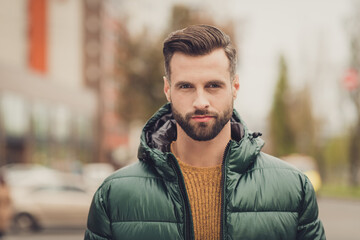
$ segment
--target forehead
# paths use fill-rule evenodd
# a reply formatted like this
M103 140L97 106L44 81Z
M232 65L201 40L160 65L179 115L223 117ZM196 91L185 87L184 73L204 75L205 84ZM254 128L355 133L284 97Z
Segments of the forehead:
M214 77L218 76L219 77L224 78L230 77L229 65L229 61L223 49L216 49L209 53L209 54L197 56L192 56L179 52L175 52L170 62L171 75L171 79L175 79L179 77L183 77L187 78L191 76L191 78L203 76L207 76L208 77L212 75ZM185 80L184 78L179 80Z

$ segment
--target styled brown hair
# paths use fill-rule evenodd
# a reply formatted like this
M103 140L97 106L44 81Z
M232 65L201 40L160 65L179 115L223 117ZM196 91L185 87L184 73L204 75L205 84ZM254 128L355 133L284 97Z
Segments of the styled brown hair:
M206 55L212 52L213 50L221 48L224 49L226 55L229 60L229 70L232 79L236 72L236 61L237 63L236 50L232 44L229 36L224 33L219 29L213 26L205 25L193 25L180 30L175 31L169 34L169 36L165 39L163 47L163 52L165 64L165 75L170 82L170 77L171 73L170 64L171 59L175 52L180 52L187 55L192 56L197 56Z

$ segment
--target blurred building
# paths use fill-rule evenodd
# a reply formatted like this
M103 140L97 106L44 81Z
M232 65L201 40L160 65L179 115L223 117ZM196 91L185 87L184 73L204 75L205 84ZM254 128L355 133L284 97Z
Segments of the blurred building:
M113 77L115 59L113 50L116 39L116 20L113 15L110 1L92 0L81 1L75 0L19 0L15 1L1 1L0 6L0 158L0 165L19 162L35 162L51 165L55 163L72 161L91 162L109 162L113 150L128 143L128 135L116 114L117 88Z

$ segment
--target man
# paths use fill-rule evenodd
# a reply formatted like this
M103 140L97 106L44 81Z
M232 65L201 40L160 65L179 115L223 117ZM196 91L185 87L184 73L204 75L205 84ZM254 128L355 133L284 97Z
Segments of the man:
M195 25L170 34L165 41L163 50L165 61L164 91L169 103L163 106L146 124L143 130L138 154L139 162L118 171L107 179L95 194L88 218L88 229L85 234L85 239L152 239L156 240L195 239L277 239L325 239L323 227L318 217L318 208L313 188L306 176L282 161L261 152L263 142L259 137L260 133L251 133L232 106L239 87L239 81L236 72L236 52L231 43L229 37L215 27L204 25Z

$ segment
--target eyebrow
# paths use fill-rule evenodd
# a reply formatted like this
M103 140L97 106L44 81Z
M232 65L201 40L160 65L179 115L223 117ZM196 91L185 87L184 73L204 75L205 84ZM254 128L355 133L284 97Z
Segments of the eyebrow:
M220 86L224 86L226 84L222 81L218 80L210 80L212 81L208 81L206 84L206 85L211 84L216 84Z

